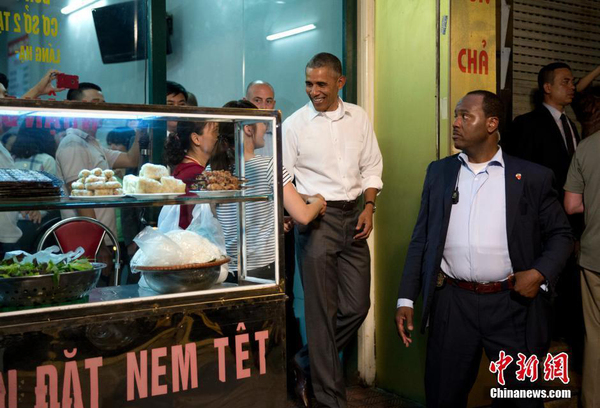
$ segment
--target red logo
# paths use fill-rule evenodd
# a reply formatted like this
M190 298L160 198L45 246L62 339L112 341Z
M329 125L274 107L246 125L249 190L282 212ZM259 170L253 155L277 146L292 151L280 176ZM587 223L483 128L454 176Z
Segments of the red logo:
M499 352L499 357L498 361L490 363L489 369L491 373L497 374L497 380L500 385L505 385L504 370L512 363L513 359L510 355L506 355L503 350Z

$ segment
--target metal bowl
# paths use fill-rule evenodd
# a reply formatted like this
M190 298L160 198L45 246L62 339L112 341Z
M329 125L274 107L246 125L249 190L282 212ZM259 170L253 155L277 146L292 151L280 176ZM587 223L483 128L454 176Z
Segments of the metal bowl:
M213 262L202 264L193 264L170 267L137 267L151 289L161 294L172 293L177 293L202 290L208 289L216 283L220 275L220 266L225 263L229 262L230 258L224 258Z
M101 274L102 269L107 265L103 263L92 263L93 269L85 271L78 271L66 272L59 274L58 282L55 282L52 274L22 277L0 278L0 307L19 307L34 306L63 303L79 299L88 294L96 285Z

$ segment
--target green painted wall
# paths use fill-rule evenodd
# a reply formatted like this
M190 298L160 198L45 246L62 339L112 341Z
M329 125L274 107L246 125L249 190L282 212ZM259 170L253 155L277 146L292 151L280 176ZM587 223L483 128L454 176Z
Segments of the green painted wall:
M394 321L397 292L406 253L419 208L422 185L427 165L436 158L437 131L436 114L437 107L436 90L436 0L376 0L376 23L375 128L384 160L383 191L378 199L375 235L375 252L376 264L375 293L377 385L411 399L424 402L423 386L426 337L419 332L420 320L417 324L413 343L409 349L404 348L396 332ZM420 303L416 307L415 316L420 315ZM447 143L442 143L442 148L447 150Z

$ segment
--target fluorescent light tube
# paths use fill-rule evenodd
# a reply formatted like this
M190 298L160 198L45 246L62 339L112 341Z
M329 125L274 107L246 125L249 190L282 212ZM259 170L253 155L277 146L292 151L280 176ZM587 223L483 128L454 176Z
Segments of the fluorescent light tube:
M78 1L73 1L70 5L65 7L61 9L61 13L67 15L72 13L83 8L92 4L93 3L97 2L99 0L80 0Z
M317 27L313 24L309 24L304 26L278 33L267 36L266 38L268 41L272 41L291 36L312 30L316 28Z

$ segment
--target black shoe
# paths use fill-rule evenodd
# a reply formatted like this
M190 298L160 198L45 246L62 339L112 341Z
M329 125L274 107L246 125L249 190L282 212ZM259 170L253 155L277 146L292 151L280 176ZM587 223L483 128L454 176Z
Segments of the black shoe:
M293 359L290 364L294 377L294 383L295 385L294 390L297 398L301 401L303 406L307 408L311 408L311 401L309 395L308 388L309 386L307 378L305 374L299 365Z

